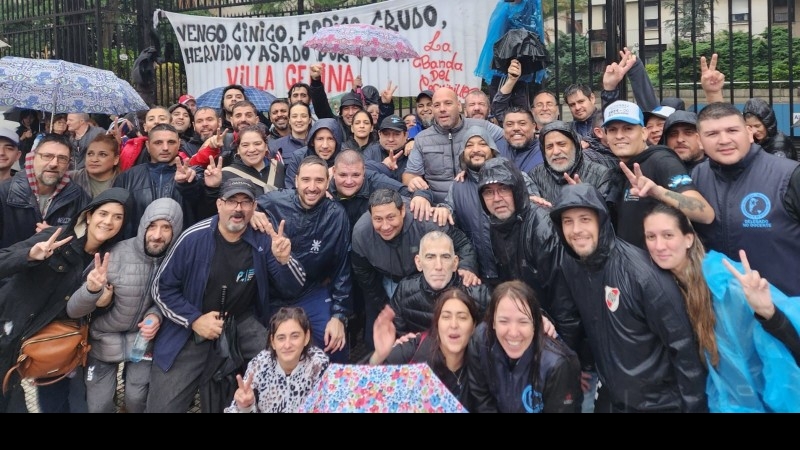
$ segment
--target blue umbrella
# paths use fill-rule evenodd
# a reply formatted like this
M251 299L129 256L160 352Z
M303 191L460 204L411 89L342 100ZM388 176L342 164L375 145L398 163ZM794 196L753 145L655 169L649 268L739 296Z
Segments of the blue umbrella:
M274 95L266 91L260 90L250 86L244 88L245 90L244 95L246 99L254 104L259 112L268 112L272 102L277 99ZM219 110L222 102L223 91L225 86L209 90L196 98L197 107L210 107Z
M10 106L54 113L96 113L121 115L126 113L148 109L147 105L129 83L117 77L113 72L61 60L47 59L35 59L7 56L0 59L0 106Z

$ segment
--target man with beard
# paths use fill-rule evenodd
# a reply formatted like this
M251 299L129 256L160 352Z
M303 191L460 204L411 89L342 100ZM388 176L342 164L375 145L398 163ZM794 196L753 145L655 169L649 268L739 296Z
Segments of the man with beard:
M552 203L556 201L563 186L578 181L591 184L596 187L607 202L614 200L619 188L614 185L616 178L615 171L584 158L580 143L580 138L567 123L560 121L554 121L544 127L539 134L539 143L544 150L545 158L543 164L536 167L528 173L535 186L535 195L539 196Z
M379 127L379 146L369 146L365 149L364 154L365 159L381 163L385 166L391 177L401 183L403 174L409 157L403 152L407 141L407 126L399 116L391 115L382 120Z
M659 144L665 145L674 151L683 162L688 173L691 173L694 167L707 159L707 157L702 147L699 135L697 131L697 115L693 112L677 110L668 117L664 125L662 138Z
M502 122L504 138L508 148L508 152L500 151L512 159L522 172L529 173L543 162L543 157L540 148L539 141L535 138L536 124L533 116L530 110L521 108L515 106L506 111L504 118Z
M217 111L211 107L204 106L196 109L193 126L195 132L190 140L186 142L186 146L189 147L189 153L195 155L208 139L215 135L220 129L221 123Z
M93 266L84 284L77 289L67 302L67 315L77 319L99 310L91 322L89 342L91 346L86 369L86 388L89 413L116 413L117 374L120 363L124 363L124 410L133 414L144 412L149 382L152 358L150 354L138 361L131 358L130 351L140 329L144 338L152 340L158 331L162 320L161 311L153 304L148 292L152 285L154 274L166 253L182 231L183 219L180 205L172 199L164 198L156 200L148 206L138 225L138 235L110 247L101 264Z
M351 238L349 222L345 208L325 195L329 186L328 163L318 156L306 156L300 163L294 182L295 188L269 192L258 197L258 207L264 211L272 225L285 221L289 225L285 232L292 241L300 262L308 275L299 293L271 292L271 305L275 311L282 306L295 306L304 308L311 320L312 342L328 353L332 362L349 363L349 349L346 334L348 318L352 313L350 257L349 253Z
M277 99L271 103L269 111L269 118L271 125L269 132L268 145L272 143L275 140L288 135L291 133L289 125L289 104L287 100Z
M465 118L462 113L462 105L455 91L442 87L433 94L433 103L435 124L416 135L403 178L403 182L412 192L418 189L430 189L433 193L435 202L443 202L451 184L460 171L459 157L466 140L465 130L474 125L485 127L496 142L503 138L503 129L485 120Z
M198 152L189 160L189 164L193 166L199 166L205 169L212 158L223 157L223 165L228 166L232 159L234 153L233 149L238 141L238 132L245 127L258 124L260 121L258 112L256 106L251 102L243 99L232 106L231 125L234 133L230 133L227 128L217 129L215 134L208 138Z
M152 290L153 299L165 318L155 339L146 412L166 412L185 413L192 403L198 389L204 390L210 387L203 383L202 376L212 358L212 342L220 338L226 320L234 320L238 347L244 360L242 368L267 345L267 326L270 316L270 292L297 293L306 280L302 265L291 255L292 243L283 233L284 223L280 223L277 232L270 228L268 233L257 233L249 224L255 210L255 193L252 183L243 178L231 178L222 185L217 203L218 214L200 222L185 231L171 248L155 275ZM206 412L223 412L224 402L212 405L201 402L201 411ZM225 386L231 397L237 386L234 381L232 386ZM225 303L220 303L225 292Z
M130 219L123 231L123 238L127 239L136 236L136 228L148 205L154 200L160 198L172 198L181 204L185 229L197 222L198 213L197 206L204 192L202 186L196 178L197 174L194 169L185 164L178 155L180 148L180 140L177 130L170 124L160 124L150 129L146 146L150 159L148 163L137 165L118 176L114 182L114 187L123 187L131 193L132 203L128 211Z
M416 96L415 113L416 118L414 126L408 129L408 138L413 139L418 133L432 125L434 120L434 116L432 104L433 95L433 91L429 90L423 90Z
M67 137L55 134L46 134L37 147L26 155L24 169L11 178L0 183L0 248L4 248L26 239L50 226L64 227L70 224L72 220L91 199L90 195L78 185L72 182L67 172L71 158L72 147Z
M476 88L469 92L466 96L464 101L465 105L465 117L478 119L489 120L490 118L490 103L487 94Z
M221 125L222 130L227 130L231 132L236 129L232 123L233 108L235 104L246 99L244 86L232 84L227 86L223 89L220 107L222 124Z

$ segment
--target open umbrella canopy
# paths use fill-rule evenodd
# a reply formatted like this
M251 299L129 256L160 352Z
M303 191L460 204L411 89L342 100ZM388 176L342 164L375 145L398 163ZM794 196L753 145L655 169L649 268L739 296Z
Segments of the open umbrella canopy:
M330 364L315 390L308 396L304 405L300 412L314 412L329 413L333 412L350 413L354 412L369 413L412 413L416 412L443 413L468 412L426 364L390 365L360 365Z
M54 113L84 113L121 114L148 109L147 105L129 83L117 77L113 72L61 60L49 59L35 59L7 56L0 59L0 105L44 111Z
M493 47L494 52L491 67L499 72L506 73L512 59L517 59L521 65L522 75L532 74L546 67L549 62L549 55L546 48L536 33L522 28L516 28L510 30L499 39L495 43Z
M245 91L244 95L246 99L254 104L259 112L269 112L271 103L277 98L269 92L258 89L254 87L244 86ZM212 89L196 97L196 101L197 107L210 107L219 110L222 102L223 90L228 86L224 86Z
M420 57L418 53L408 39L395 31L373 25L358 23L336 25L319 29L303 46L327 53L350 55L360 58L365 57L377 57L398 60Z

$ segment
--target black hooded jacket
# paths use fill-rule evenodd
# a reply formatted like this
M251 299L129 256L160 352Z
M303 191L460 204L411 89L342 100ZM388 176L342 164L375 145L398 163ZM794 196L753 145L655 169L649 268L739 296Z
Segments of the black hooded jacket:
M565 254L561 264L563 278L577 307L594 356L602 385L615 411L682 412L707 412L706 385L707 369L697 350L697 342L678 286L670 273L657 267L645 251L616 237L603 199L594 187L584 183L564 187L560 198L550 214L554 223L560 224L564 211L575 208L589 208L597 213L599 229L594 252L582 259L567 243L562 226L557 226L557 232L564 245Z
M295 151L285 160L285 187L291 189L295 189L295 179L301 162L307 156L317 155L314 146L314 137L317 132L322 129L327 129L333 134L336 144L334 152L326 161L329 168L333 166L334 161L339 152L341 151L344 140L341 128L336 119L320 119L313 124L309 131L306 146Z
M777 129L777 120L774 112L769 103L762 99L758 98L750 98L745 104L743 110L743 114L745 118L752 116L757 118L764 126L767 132L767 136L760 141L755 141L768 153L798 161L798 156L794 148L790 139Z

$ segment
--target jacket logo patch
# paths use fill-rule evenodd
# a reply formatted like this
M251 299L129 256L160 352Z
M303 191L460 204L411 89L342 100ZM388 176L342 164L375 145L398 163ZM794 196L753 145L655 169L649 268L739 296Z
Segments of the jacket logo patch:
M318 254L320 251L321 246L322 242L319 240L313 240L312 243L310 251L312 253Z
M617 288L613 288L605 285L605 301L608 308L611 312L615 312L618 309L619 303L620 290Z
M61 217L57 219L56 223L59 225L65 225L70 223L71 222L71 218L69 217Z
M672 177L669 181L667 186L669 190L673 190L679 187L691 184L692 180L690 176L686 174L677 175Z
M753 192L744 197L740 205L741 211L745 218L742 225L745 228L771 228L771 222L764 218L771 212L771 201L765 194L758 192Z

